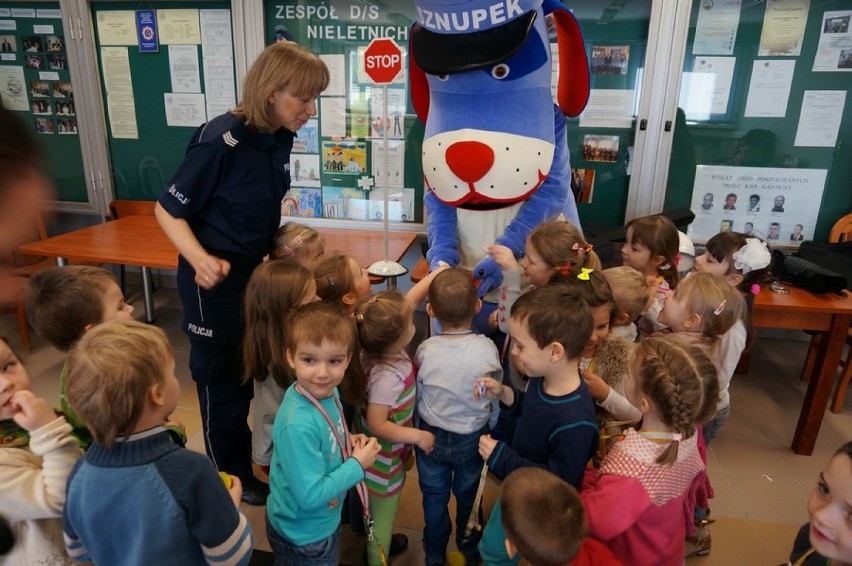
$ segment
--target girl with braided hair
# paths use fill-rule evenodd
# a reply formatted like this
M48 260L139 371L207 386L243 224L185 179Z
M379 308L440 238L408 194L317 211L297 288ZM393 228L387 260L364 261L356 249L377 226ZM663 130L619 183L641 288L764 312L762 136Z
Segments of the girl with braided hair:
M627 397L642 413L641 425L629 429L607 454L598 470L588 469L580 494L585 507L590 535L606 544L617 558L627 565L682 566L687 515L691 523L694 494L703 483L705 466L699 453L698 440L698 425L714 412L718 391L716 369L705 352L670 337L654 337L638 343L630 362L625 387Z

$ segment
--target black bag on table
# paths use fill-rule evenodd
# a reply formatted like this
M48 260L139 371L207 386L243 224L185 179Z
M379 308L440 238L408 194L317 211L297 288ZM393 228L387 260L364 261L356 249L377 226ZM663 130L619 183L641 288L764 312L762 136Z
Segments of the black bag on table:
M848 280L843 274L800 257L784 255L781 250L773 250L773 274L780 279L795 286L816 294L820 294L829 292L840 293L848 287ZM802 244L803 248L809 242L806 242Z

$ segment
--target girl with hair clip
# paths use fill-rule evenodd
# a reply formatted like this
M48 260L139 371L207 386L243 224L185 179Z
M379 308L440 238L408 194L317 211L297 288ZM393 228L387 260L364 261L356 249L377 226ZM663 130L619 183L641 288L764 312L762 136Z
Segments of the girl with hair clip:
M676 227L668 218L658 215L635 218L626 225L626 243L622 249L623 263L641 272L657 288L652 294L655 299L640 319L638 325L641 339L652 333L663 328L657 319L666 295L677 287L680 280L678 271L680 238Z
M357 301L372 294L372 286L368 274L354 258L340 253L333 253L324 256L313 270L318 295L323 302L340 304L348 313L352 314Z
M509 247L495 244L485 247L485 252L492 256L503 273L498 309L491 314L488 324L493 328L499 328L503 333L508 333L508 323L511 307L520 295L527 290L544 285L561 270L566 273L573 268L587 267L596 270L601 270L601 263L591 244L586 242L579 228L567 220L552 220L543 223L534 229L527 238L524 257L517 261Z
M604 542L617 558L625 564L640 566L681 566L684 560L685 514L692 514L692 498L703 481L705 466L699 453L697 427L714 410L718 389L715 366L702 351L668 337L658 337L639 342L631 358L625 388L628 400L642 412L641 425L629 429L607 454L598 470L588 468L580 494L585 508L590 536Z
M313 271L322 259L325 251L325 241L321 234L313 228L299 223L289 222L279 227L274 237L272 250L270 254L270 258L281 258L290 257L311 271Z
M272 452L272 429L275 417L286 390L293 383L293 375L285 356L287 342L285 322L289 314L298 307L318 300L315 283L311 273L308 269L289 259L276 259L260 264L253 273L248 283L244 300L245 330L243 344L244 382L254 381L254 397L252 439L252 459L268 476Z
M435 439L433 433L413 427L416 374L416 367L406 350L415 334L412 303L396 291L383 291L370 297L362 298L356 305L354 314L358 329L362 363L367 375L367 407L356 413L354 421L355 430L378 439L381 448L376 463L365 471L375 538L367 543L368 565L386 564L383 550L390 547L393 525L397 512L405 476L405 466L411 455L411 445L416 445L427 454L431 452Z

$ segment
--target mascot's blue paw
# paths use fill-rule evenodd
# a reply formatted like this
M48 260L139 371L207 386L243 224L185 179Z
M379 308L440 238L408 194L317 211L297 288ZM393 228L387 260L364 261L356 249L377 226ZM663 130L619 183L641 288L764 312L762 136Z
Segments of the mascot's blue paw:
M478 297L482 298L490 291L499 287L502 282L502 273L499 267L491 256L487 256L478 262L472 271L473 276L478 283L477 288L477 293Z

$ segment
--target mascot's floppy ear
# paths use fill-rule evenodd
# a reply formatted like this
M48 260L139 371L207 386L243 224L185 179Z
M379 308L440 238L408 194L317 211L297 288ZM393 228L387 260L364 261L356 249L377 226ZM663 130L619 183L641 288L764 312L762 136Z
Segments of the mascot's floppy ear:
M415 112L422 123L426 124L430 103L430 94L428 82L425 73L417 64L414 56L413 43L414 30L420 26L415 23L410 30L409 39L408 59L409 69L409 79L411 98Z
M543 7L545 14L552 14L557 33L559 75L558 80L557 98L559 106L564 114L570 117L574 117L580 114L587 104L590 93L590 75L587 56L581 30L575 16L563 5L557 0L544 0Z

